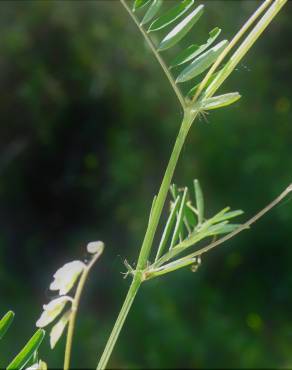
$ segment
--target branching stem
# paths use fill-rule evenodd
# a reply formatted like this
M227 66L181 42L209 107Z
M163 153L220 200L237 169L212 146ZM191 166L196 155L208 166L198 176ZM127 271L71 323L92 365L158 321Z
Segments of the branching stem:
M161 216L167 195L178 160L182 149L191 126L198 114L198 111L192 111L191 106L187 105L183 96L180 90L177 86L167 66L156 49L146 31L140 26L139 22L135 16L131 11L125 0L119 0L139 29L167 77L184 111L184 116L179 133L157 196L155 200L139 256L136 269L134 272L134 277L122 307L99 362L97 369L102 370L106 367L111 354L136 295L144 278L143 274L147 269L147 263L151 250L154 238ZM257 39L285 3L288 0L276 0L273 4L262 18L250 33L231 58L231 64L225 72L212 86L211 95L217 90ZM292 185L279 196L279 197L263 210L242 226L240 231L238 228L236 231L200 250L191 255L194 257L204 253L234 236L254 222L278 203L292 190ZM266 8L272 0L266 0L265 2L247 22L235 37L231 45L234 46L243 34ZM73 318L69 329L72 338L75 318ZM69 348L71 348L70 340L73 340L68 337ZM199 89L203 89L205 86L201 85ZM220 63L216 63L214 70ZM68 362L66 369L70 366ZM207 75L204 83L207 81Z
M171 156L154 205L140 252L133 280L125 300L112 331L97 367L98 370L103 370L106 366L115 344L132 304L141 284L144 279L143 275L143 271L146 267L148 258L152 247L154 237L161 215L172 179L179 157L188 133L191 126L196 117L196 113L186 110Z

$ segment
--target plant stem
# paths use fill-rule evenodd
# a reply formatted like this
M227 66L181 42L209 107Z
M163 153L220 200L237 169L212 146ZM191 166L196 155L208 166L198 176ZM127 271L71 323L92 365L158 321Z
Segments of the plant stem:
M159 63L164 72L172 87L183 109L185 109L186 105L185 100L179 88L176 84L174 79L166 64L155 47L155 46L150 38L147 33L141 25L127 4L125 0L120 0L121 3L124 7L137 26L140 31L144 37L148 45Z
M147 33L140 25L137 19L131 11L125 0L120 0L122 4L139 29L162 68L179 100L184 111L184 117L163 179L160 188L159 192L155 201L153 207L137 263L137 268L134 273L134 277L124 302L100 360L97 369L101 370L105 369L133 302L142 282L145 278L144 273L151 250L154 238L172 179L181 151L190 128L198 113L187 107L183 96L176 84L164 61L161 57ZM210 97L221 85L271 21L282 7L287 0L276 0L233 55L226 70L216 78L210 86L211 93L208 91ZM232 47L266 7L270 2L270 0L266 0L266 2L243 27L233 42ZM208 248L214 247L213 242Z
M271 4L272 0L265 0L264 2L253 14L245 23L236 34L231 41L223 51L212 66L200 84L198 89L195 95L192 100L193 102L196 101L200 94L201 93L208 82L211 76L215 71L226 56L236 44L244 34L256 20L260 15L267 7L267 6Z
M128 292L122 307L120 311L117 319L111 333L103 353L98 364L97 368L98 370L105 369L114 347L128 314L137 293L141 284L142 280L137 278L134 278Z
M151 249L154 237L160 218L162 211L169 189L179 156L181 151L190 128L197 114L192 115L190 111L186 110L172 153L167 167L160 188L154 207L151 219L151 221L148 226L141 249L137 265L137 270L143 270L146 266L147 262Z
M227 64L223 69L223 73L219 73L215 79L210 85L205 92L203 98L207 98L212 96L219 88L232 72L241 60L246 54L267 27L282 8L286 4L288 0L275 0L273 4L269 8L263 16L249 34L231 57Z
M73 337L76 319L78 309L82 292L89 273L91 269L100 256L103 250L95 254L88 265L84 269L80 278L76 291L74 298L72 302L71 313L68 325L67 337L66 342L64 361L64 370L69 370L70 366L70 363L72 347Z
M125 300L112 331L105 348L97 367L98 370L103 370L107 365L109 359L129 311L140 286L144 279L143 272L146 266L153 242L154 237L161 215L172 179L178 160L181 151L190 128L197 114L190 111L186 110L172 153L153 208L141 249L138 260L133 280L128 292Z

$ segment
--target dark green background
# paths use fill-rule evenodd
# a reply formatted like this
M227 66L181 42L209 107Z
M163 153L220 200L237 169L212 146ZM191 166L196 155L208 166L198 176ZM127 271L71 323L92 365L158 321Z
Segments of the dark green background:
M133 263L137 257L145 229L152 197L156 193L178 129L181 115L178 103L159 66L147 49L140 34L117 1L51 1L0 1L0 144L0 315L12 308L16 313L15 322L0 345L0 365L4 366L32 334L43 304L53 295L47 290L53 274L65 262L84 257L86 242L102 239L106 244L105 253L90 277L81 307L74 344L73 367L94 367L106 341L130 282L122 279L123 259ZM261 368L292 367L292 246L291 242L292 204L290 197L251 229L204 257L201 268L195 274L185 269L145 284L139 293L110 362L111 367L159 368L192 367L201 368L230 367ZM207 123L199 120L191 130L175 175L175 181L180 185L191 184L193 178L199 178L207 198L207 212L210 216L227 205L246 211L241 220L247 219L274 198L291 182L292 154L291 85L292 58L291 45L292 30L290 1L227 82L221 92L240 91L242 99L233 106L209 114ZM188 42L203 42L209 30L217 25L223 27L223 37L230 38L259 3L255 1L207 1L207 12L190 34ZM50 368L62 366L64 340L51 352L46 339L40 353Z

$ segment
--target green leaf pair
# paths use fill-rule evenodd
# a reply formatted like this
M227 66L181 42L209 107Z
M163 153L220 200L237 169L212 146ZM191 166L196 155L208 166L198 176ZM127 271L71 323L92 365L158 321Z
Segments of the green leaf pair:
M7 370L19 370L23 369L32 358L36 354L39 347L42 342L45 335L45 331L39 328L32 337L27 343L24 347L15 357L7 367ZM13 321L15 315L13 311L8 311L0 321L0 339L2 339L6 333Z
M7 367L7 370L20 370L24 368L24 367L34 355L36 351L37 351L43 340L45 335L45 331L42 329L38 329L32 337L18 354Z

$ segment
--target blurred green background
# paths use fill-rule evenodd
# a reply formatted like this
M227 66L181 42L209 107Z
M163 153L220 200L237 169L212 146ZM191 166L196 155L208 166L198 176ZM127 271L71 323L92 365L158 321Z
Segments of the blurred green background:
M3 367L32 334L43 304L52 296L48 289L53 273L67 261L85 257L86 242L102 239L106 244L105 253L92 273L84 294L75 338L72 366L77 367L94 367L106 341L130 282L122 279L125 258L132 264L136 259L146 226L151 201L159 186L179 125L181 114L175 97L159 67L146 47L139 33L117 1L0 1L0 115L1 119L0 192L0 315L12 308L16 313L15 322L0 345L0 362ZM159 368L191 367L196 368L267 368L292 367L292 247L291 242L292 202L290 197L248 231L205 256L197 273L184 269L144 285L139 293L110 362L110 367ZM292 104L291 83L292 57L291 44L292 30L290 1L226 83L223 92L240 91L243 96L239 103L208 115L208 122L198 121L191 130L174 178L179 185L191 184L193 178L199 178L207 198L207 211L210 215L228 205L245 211L242 222L274 198L291 182L292 154ZM223 27L223 37L230 38L258 5L257 1L213 1L206 1L207 12L190 34L188 41L203 42L209 30L216 26ZM50 352L47 338L40 352L51 368L62 366L64 339Z

